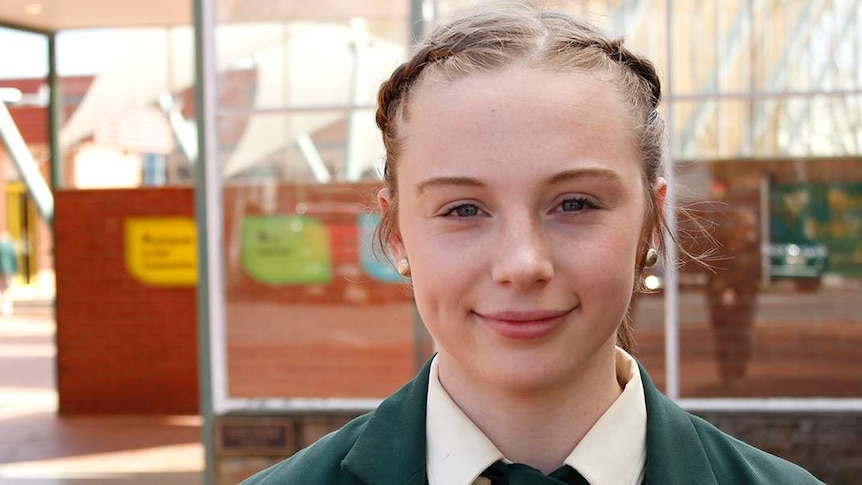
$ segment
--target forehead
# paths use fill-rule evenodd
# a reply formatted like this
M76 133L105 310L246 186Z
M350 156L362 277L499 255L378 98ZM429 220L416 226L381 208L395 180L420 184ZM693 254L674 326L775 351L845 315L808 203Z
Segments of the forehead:
M470 74L451 80L436 76L429 77L414 91L409 108L409 117L402 128L403 154L399 171L411 167L424 171L458 167L462 170L472 167L506 169L515 164L524 164L540 172L546 164L549 170L562 168L555 165L584 161L603 164L626 175L639 168L635 126L630 112L612 82L596 74L580 72L561 72L517 66L499 70Z

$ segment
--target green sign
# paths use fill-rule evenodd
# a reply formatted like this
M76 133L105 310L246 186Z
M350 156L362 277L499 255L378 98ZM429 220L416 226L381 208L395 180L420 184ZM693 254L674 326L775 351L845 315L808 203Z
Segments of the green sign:
M279 216L247 216L243 221L241 247L243 268L250 277L259 282L272 285L280 285L326 283L330 282L332 275L331 248L329 233L323 224L318 220L307 216L293 215Z
M855 277L862 276L862 183L843 182L779 184L772 187L771 198L770 228L773 242L800 244L821 244L828 248L828 271L834 273Z

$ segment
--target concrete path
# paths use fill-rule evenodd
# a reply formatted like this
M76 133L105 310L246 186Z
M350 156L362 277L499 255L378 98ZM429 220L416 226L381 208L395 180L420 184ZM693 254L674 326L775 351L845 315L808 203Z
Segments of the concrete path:
M13 317L0 317L0 485L120 484L137 485L200 485L203 466L203 449L200 443L200 419L195 416L158 416L58 417L57 412L57 397L55 381L55 367L54 322L50 305L20 302Z

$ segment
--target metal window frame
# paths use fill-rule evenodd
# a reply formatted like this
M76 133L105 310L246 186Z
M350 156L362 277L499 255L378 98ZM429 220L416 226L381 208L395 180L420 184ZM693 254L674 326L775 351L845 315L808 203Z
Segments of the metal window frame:
M862 412L862 398L791 398L787 397L765 398L684 398L680 396L679 287L678 268L671 263L665 273L667 284L664 303L665 315L665 359L666 395L683 408L690 411L771 412ZM674 63L673 46L673 22L674 0L666 0L665 25L667 36L666 52L667 58L665 85L668 95L662 102L667 109L666 124L670 139L667 152L668 168L666 176L669 186L666 198L666 215L670 231L675 235L677 228L676 211L675 166L678 141L673 135L675 126L674 109L677 103L688 101L802 99L820 97L846 97L862 95L862 88L850 89L799 91L758 91L679 94L674 92L672 72ZM678 261L677 249L671 240L667 240L668 256L669 261Z
M215 128L217 118L239 113L218 107L215 64L215 6L211 0L194 0L196 32L199 143L201 154L196 185L196 197L200 245L199 325L200 375L202 410L206 421L217 415L236 412L255 413L290 412L332 412L357 413L373 410L381 399L278 398L274 397L238 398L229 396L227 384L226 323L223 264L221 266L223 224L221 182L218 170L218 149ZM678 271L670 264L666 273L668 283L665 294L666 394L684 408L693 411L755 411L778 412L816 411L862 411L862 398L720 398L694 399L680 397L679 308ZM765 99L855 96L862 95L862 89L787 92L767 91L678 94L674 92L673 80L669 75L664 77L668 94L663 102L667 111L668 132L673 133L675 121L672 108L679 102L704 100ZM427 22L422 16L423 7L428 0L407 0L411 7L410 39L420 38ZM666 0L667 70L673 72L673 0ZM364 106L297 106L276 110L283 113L324 110L368 108ZM671 169L667 174L670 188L667 195L667 207L674 207L677 196L674 186L674 175ZM676 141L672 136L667 156L668 166L673 167ZM669 210L667 214L672 232L677 230L674 211ZM668 259L677 260L677 249L668 243Z

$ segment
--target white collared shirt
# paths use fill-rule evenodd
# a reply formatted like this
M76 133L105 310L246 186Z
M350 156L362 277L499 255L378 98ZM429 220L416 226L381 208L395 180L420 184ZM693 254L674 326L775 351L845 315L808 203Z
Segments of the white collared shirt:
M643 387L638 367L633 358L622 349L617 348L616 357L617 379L623 387L622 393L592 427L564 462L577 470L593 485L640 485L643 481L646 456L646 408ZM505 458L495 446L453 401L439 381L437 357L431 363L426 421L427 451L427 468L429 485L487 485L489 480L478 476L491 464Z

